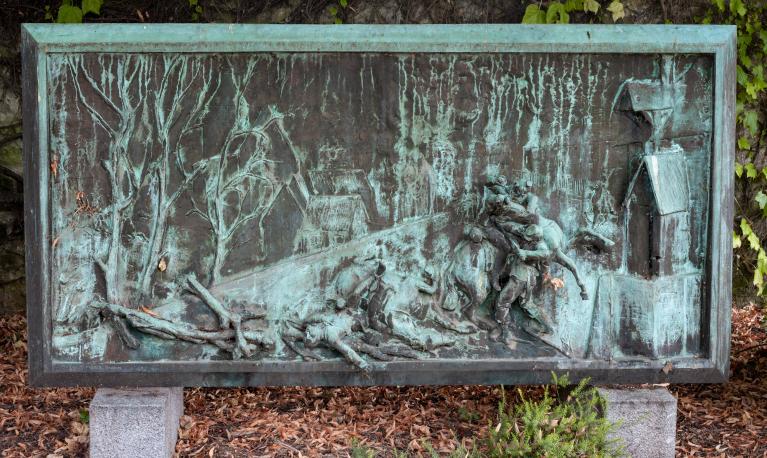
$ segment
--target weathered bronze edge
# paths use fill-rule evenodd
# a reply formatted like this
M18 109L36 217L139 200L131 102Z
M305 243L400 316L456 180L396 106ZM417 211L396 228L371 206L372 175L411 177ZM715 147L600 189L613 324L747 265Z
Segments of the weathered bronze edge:
M58 38L58 26L47 24L23 24L22 31L23 96L25 175L40 180L25 180L25 218L29 368L29 383L33 386L277 386L312 385L318 386L349 385L534 384L547 382L552 372L569 372L574 381L588 376L598 384L623 383L721 383L727 381L729 372L732 242L735 107L736 29L732 26L630 26L648 41L611 43L608 37L626 39L626 26L597 26L575 25L551 27L504 25L510 33L514 29L531 38L546 31L540 43L511 43L517 36L509 36L503 46L490 43L450 43L436 51L429 51L432 44L405 43L388 51L437 52L584 52L630 54L655 53L698 53L715 55L715 95L714 134L711 169L711 205L709 232L709 262L706 268L709 289L702 319L708 326L709 335L703 336L708 345L705 367L679 368L667 374L645 361L643 367L614 367L588 368L589 360L567 365L558 363L552 368L540 368L543 360L535 360L536 369L490 370L480 373L472 365L473 361L461 361L463 379L447 381L454 368L444 369L438 365L451 362L435 361L434 374L413 376L411 372L376 372L368 376L339 367L330 373L319 372L314 375L302 372L240 373L242 377L232 377L233 372L201 372L201 366L190 372L166 372L169 367L186 365L182 363L143 363L149 368L135 373L86 371L87 364L67 364L72 370L60 371L62 364L51 360L51 329L50 310L48 250L50 210L46 190L49 177L48 163L47 138L48 113L38 108L47 106L45 60L48 53L67 51L130 52L116 41L97 45L88 41L51 43ZM206 42L204 36L194 43L163 43L149 51L141 40L121 44L144 52L228 52L223 48L243 45L234 41L228 43ZM279 43L284 49L239 49L235 52L277 51L296 52L324 52L316 45L302 41ZM571 43L571 32L598 32L599 42ZM327 31L340 26L269 26L271 30L310 27ZM377 47L346 49L348 43L335 52L386 51ZM476 26L471 39L481 37L488 25ZM470 31L454 29L459 26L429 26L435 28L451 28L449 36ZM82 32L97 25L74 26ZM377 46L398 46L392 42L379 42ZM45 209L38 219L35 215L38 209ZM129 25L108 25L120 29ZM418 26L380 26L403 28ZM208 25L195 27L229 27ZM566 43L568 48L555 48Z
M47 153L47 128L40 128L47 125L47 112L38 108L47 105L46 101L47 93L44 89L46 80L45 67L45 54L31 35L24 28L21 35L23 118L24 129L23 136L24 172L24 195L26 287L29 369L30 380L41 374L51 373L52 363L50 353L51 334L49 310L50 297L47 293L50 275L48 263L48 224L49 220L47 194L40 190L47 189L48 177L48 169L40 165L46 163Z
M552 372L569 375L570 380L576 382L588 377L591 384L618 384L637 383L639 379L646 383L723 383L727 378L715 367L707 366L696 368L677 368L667 374L657 367L639 367L621 368L619 372L609 368L559 367L555 364L535 370L517 368L513 369L498 368L477 370L471 362L459 365L455 363L440 362L439 366L429 370L416 370L408 369L375 371L367 375L342 364L329 364L338 368L319 371L306 369L299 371L252 372L232 371L200 371L160 370L123 372L92 372L88 371L52 372L30 377L30 385L40 387L65 386L193 386L216 387L255 386L329 386L352 385L358 386L401 385L508 385L543 384L551 382Z
M727 39L717 47L715 55L714 131L711 166L711 206L709 228L709 262L706 268L706 274L709 287L708 306L703 308L702 319L708 319L709 334L705 340L709 342L708 355L726 381L729 374L732 292L732 264L733 252L732 241L734 210L734 170L736 134L735 130L737 37L735 29L730 29Z
M22 24L23 29L47 52L79 52L88 51L111 52L409 52L471 52L475 53L498 52L522 53L537 52L580 53L713 53L735 34L735 26L655 25L560 25L553 27L544 25L490 24L418 25L344 25L164 24Z

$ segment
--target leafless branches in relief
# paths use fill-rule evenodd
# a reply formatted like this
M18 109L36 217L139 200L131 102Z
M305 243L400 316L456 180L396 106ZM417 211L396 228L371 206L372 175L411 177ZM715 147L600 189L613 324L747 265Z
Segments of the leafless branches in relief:
M141 264L142 268L138 289L144 296L151 296L152 279L161 260L163 244L168 228L168 219L178 198L186 191L193 181L208 165L208 159L202 159L188 166L181 141L188 135L201 128L203 119L208 112L212 101L220 85L220 80L215 63L192 56L178 55L163 55L162 59L164 72L160 85L155 94L154 123L156 127L156 140L159 145L159 156L154 161L149 171L149 196L153 208L147 242ZM175 183L172 176L175 172L181 175L179 182Z
M269 206L274 195L276 178L273 174L272 165L265 155L272 141L265 130L275 123L284 132L281 122L284 116L274 107L269 107L252 120L250 105L245 95L245 91L254 74L256 61L250 60L242 73L231 67L232 103L234 114L233 127L228 131L218 154L212 156L205 178L205 187L202 199L192 196L193 209L190 213L197 214L210 225L214 246L214 256L211 269L211 285L220 282L224 262L232 247L232 240L237 230L250 221L260 218Z
M220 325L220 330L205 330L186 323L172 321L155 314L137 310L113 303L99 304L110 314L119 317L128 321L132 327L142 332L166 339L172 340L176 339L192 343L208 343L231 353L234 359L238 359L244 356L251 356L256 349L253 344L259 345L269 348L273 347L274 343L260 331L242 329L242 324L245 319L263 318L263 314L249 312L245 314L232 311L225 306L204 287L199 283L194 275L190 275L187 279L188 286L216 315ZM134 348L138 346L137 341Z
M103 177L106 189L101 191L104 205L94 211L92 230L99 234L100 241L90 254L102 278L104 303L94 304L113 326L127 346L134 348L139 344L126 328L126 321L134 328L157 336L193 342L209 342L238 356L251 354L253 348L249 341L263 342L261 338L241 328L242 317L222 304L193 276L180 285L197 296L219 316L220 331L205 331L183 323L174 323L138 310L152 299L155 275L166 270L170 220L177 210L180 197L187 194L192 202L192 211L210 224L215 252L209 274L211 284L219 279L236 231L248 222L261 217L272 196L273 186L266 153L271 141L264 130L275 123L281 135L286 136L280 112L271 106L253 121L244 92L255 71L256 62L249 62L242 73L228 58L219 60L188 55L146 55L128 54L87 56L80 54L64 54L53 70L56 90L75 103L62 105L58 120L61 129L71 121L92 126L91 159L84 159L70 152L66 144L55 154L56 170L69 159L72 168L99 164L105 173ZM214 102L219 95L227 65L231 75L229 91L235 110L233 125L227 131L220 150L207 156L202 145L202 133ZM52 186L63 202L68 192L84 195L81 190L68 190L67 185L74 182L53 174L53 178L65 186ZM195 198L188 192L198 178L204 185L204 196Z
M94 124L106 133L108 141L98 152L100 163L106 174L110 196L110 202L101 215L106 226L109 240L105 255L96 258L96 264L103 273L105 285L105 294L107 301L117 303L122 295L118 285L123 268L120 263L124 255L121 251L124 222L132 210L150 155L149 147L135 150L135 141L138 131L139 115L148 108L150 69L146 59L133 55L118 58L114 56L98 56L98 73L86 68L83 55L64 55L62 62L68 73L78 100L87 112Z

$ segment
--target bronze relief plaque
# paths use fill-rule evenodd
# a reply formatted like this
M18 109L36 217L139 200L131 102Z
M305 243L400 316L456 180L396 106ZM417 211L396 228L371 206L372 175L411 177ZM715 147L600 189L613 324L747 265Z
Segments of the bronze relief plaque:
M619 28L565 27L543 36L539 27L489 26L302 26L27 26L24 42L26 155L31 374L33 383L47 385L221 385L534 383L548 380L553 370L602 382L719 381L726 377L729 328L734 32L728 27L636 27L637 34L655 41L618 44ZM587 42L569 43L567 33L588 36Z

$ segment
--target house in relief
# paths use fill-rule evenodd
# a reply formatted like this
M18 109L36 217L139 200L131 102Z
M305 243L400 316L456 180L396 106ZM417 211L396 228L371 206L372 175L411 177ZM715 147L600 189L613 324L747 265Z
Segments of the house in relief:
M646 154L651 154L658 151L661 147L661 140L679 98L685 93L684 72L678 74L672 56L662 56L660 77L652 79L629 79L622 84L617 100L616 109L640 124L650 125L651 135L646 139L644 147Z
M676 274L683 269L689 257L690 238L689 219L690 194L685 153L681 147L672 141L663 142L666 129L677 105L677 97L685 92L684 73L677 74L673 59L669 56L662 56L659 77L654 79L628 80L622 85L618 98L617 109L638 122L648 124L652 132L645 141L643 155L631 160L629 184L623 202L625 228L624 232L627 248L624 252L625 265L630 273L646 277Z
M315 195L355 195L359 196L363 203L369 217L374 218L379 215L375 203L374 193L366 174L362 169L353 169L337 168L335 169L308 170L308 174L310 187Z
M318 180L315 172L309 172L310 179L308 184L303 175L295 174L279 190L264 219L266 243L269 252L266 258L267 262L272 262L294 254L307 254L328 247L348 242L369 232L369 216L363 193L355 192L361 190L355 182L339 178L332 173L342 176L349 171L340 170L322 175L323 181ZM280 229L276 231L268 231L270 227ZM328 193L318 193L319 189ZM321 184L316 186L315 180Z
M689 213L689 188L685 158L680 148L644 156L629 183L624 202L627 247L627 267L629 272L645 277L671 275L681 273L687 264L690 244Z
M702 275L691 263L692 239L690 225L692 190L697 178L688 176L688 152L676 143L668 128L685 92L684 72L677 74L672 57L662 56L658 79L626 80L621 87L615 108L638 124L641 140L635 131L631 143L642 142L643 147L628 152L627 185L622 204L623 214L623 247L621 271L600 277L596 303L597 313L605 325L592 335L589 350L590 355L617 359L643 357L655 359L696 354L700 351L699 331Z
M298 231L294 240L294 253L310 253L326 247L343 244L360 237L368 233L368 215L364 203L359 195L320 195L309 197L304 213L303 222Z

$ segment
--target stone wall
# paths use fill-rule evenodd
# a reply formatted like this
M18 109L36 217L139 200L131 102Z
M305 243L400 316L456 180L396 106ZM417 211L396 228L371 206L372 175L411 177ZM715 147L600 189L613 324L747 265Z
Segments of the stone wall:
M25 304L24 281L24 244L22 231L23 227L21 184L22 169L21 138L21 116L19 91L12 74L12 69L3 65L0 69L0 312L22 310ZM16 46L0 46L0 57L11 57L17 54Z
M282 23L333 23L337 18L346 23L407 23L416 24L441 23L520 23L527 2L502 0L349 0L347 8L340 7L337 0L264 0L244 6L239 1L229 0L211 1L199 0L203 10L199 18L201 22ZM22 175L20 89L18 39L21 22L43 22L46 4L55 12L60 2L33 0L19 5L17 9L9 8L0 10L0 56L0 313L18 311L24 309L24 271L21 199L18 193L18 179ZM88 19L93 22L191 22L192 12L185 1L167 2L151 2L147 0L131 0L123 2L105 0L101 16ZM627 14L623 22L650 23L669 21L677 23L689 23L702 14L709 2L705 0L670 1L622 0ZM608 12L602 11L599 15L571 14L571 22L611 22ZM338 11L335 17L330 14L330 7L336 7Z

